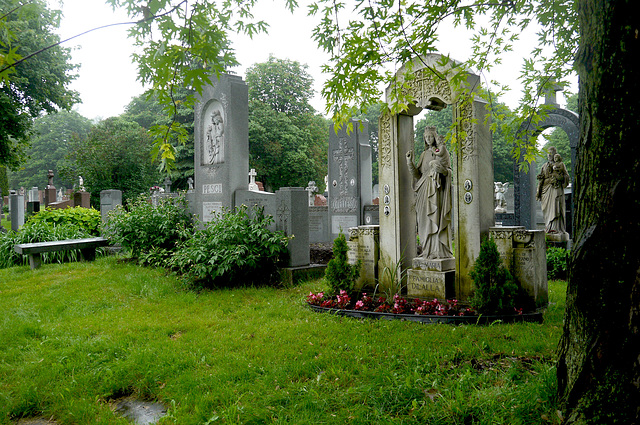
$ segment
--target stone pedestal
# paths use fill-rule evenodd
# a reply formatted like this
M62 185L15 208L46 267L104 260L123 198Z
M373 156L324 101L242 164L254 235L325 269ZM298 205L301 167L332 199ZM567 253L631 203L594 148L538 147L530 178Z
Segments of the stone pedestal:
M375 225L366 225L349 229L349 240L347 243L349 250L347 254L349 263L354 265L359 259L361 262L360 276L356 282L356 290L360 291L366 289L371 290L375 289L378 278L379 240L379 226Z
M413 269L407 270L407 293L409 298L418 298L427 300L436 298L440 300L447 300L455 297L454 287L455 285L455 270L445 271L437 271Z
M455 297L455 258L441 259L427 259L420 257L415 257L412 262L412 268L407 271L407 295L412 298L430 299L437 298L441 300L451 299Z

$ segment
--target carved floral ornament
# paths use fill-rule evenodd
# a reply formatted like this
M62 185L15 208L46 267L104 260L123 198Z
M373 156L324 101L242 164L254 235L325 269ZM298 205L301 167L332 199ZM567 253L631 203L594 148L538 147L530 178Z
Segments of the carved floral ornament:
M468 160L474 153L474 141L473 102L467 99L456 103L460 95L453 90L449 79L437 74L429 68L422 68L417 70L401 85L404 95L414 100L414 105L421 108L439 109L438 105L449 104L456 104L459 112L458 134L463 161ZM379 140L380 166L391 168L393 144L392 123L393 115L388 112L384 112L380 119ZM444 69L443 74L451 71L451 69ZM394 90L387 89L387 96Z
M379 142L380 162L383 167L391 167L392 148L392 144L391 123L392 115L388 112L384 112L381 116L380 122L379 137Z
M409 89L408 93L415 101L415 105L421 108L429 108L431 104L432 99L436 98L446 104L452 104L454 101L449 81L445 78L438 77L432 72L422 69L414 73L414 78L407 82Z

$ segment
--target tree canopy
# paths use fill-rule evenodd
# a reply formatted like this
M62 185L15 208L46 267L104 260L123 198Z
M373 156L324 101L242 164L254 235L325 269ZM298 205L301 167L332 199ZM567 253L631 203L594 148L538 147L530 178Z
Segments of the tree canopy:
M58 46L59 38L53 31L59 26L60 11L50 10L44 0L34 0L26 3L15 0L0 0L0 164L15 170L25 158L34 119L43 112L51 113L61 109L68 109L79 100L78 94L66 87L75 77L74 71L76 67L70 63L69 49ZM26 61L20 60L38 52Z
M77 183L76 176L69 176L64 180L60 174L60 169L64 167L64 160L73 141L86 137L92 126L91 121L74 111L61 111L36 118L33 127L34 133L31 139L31 146L26 152L29 158L16 170L10 173L9 178L11 187L16 188L23 187L27 189L36 186L42 189L47 185L47 170L53 170L55 178L54 182L57 187L63 186L70 188Z
M123 201L127 202L134 199L142 193L148 194L151 187L160 184L162 180L157 170L151 162L151 140L147 131L136 123L121 117L112 117L101 122L93 127L86 138L77 139L71 144L67 160L67 165L62 172L63 176L83 176L85 189L91 193L91 201L93 206L100 206L100 191L110 189L117 189L123 191Z
M323 181L327 168L327 156L329 132L329 123L322 116L318 115L309 102L314 92L312 87L313 79L306 71L307 67L295 61L285 60L270 57L267 62L255 64L247 70L247 77L249 100L249 137L250 165L256 169L259 178L268 189L275 190L281 187L292 186L305 187L310 180Z

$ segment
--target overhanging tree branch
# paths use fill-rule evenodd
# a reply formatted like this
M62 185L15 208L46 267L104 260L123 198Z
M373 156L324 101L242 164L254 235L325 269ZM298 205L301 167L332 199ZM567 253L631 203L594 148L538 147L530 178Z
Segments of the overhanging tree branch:
M105 25L91 29L52 44L34 52L18 60L11 64L6 66L0 70L0 74L1 74L12 68L41 53L74 39L95 31L112 27L127 25L135 25L150 21L160 17L166 16L171 14L181 6L182 4L187 3L187 0L183 0L168 11L160 14L147 17L143 19L136 21L121 22Z

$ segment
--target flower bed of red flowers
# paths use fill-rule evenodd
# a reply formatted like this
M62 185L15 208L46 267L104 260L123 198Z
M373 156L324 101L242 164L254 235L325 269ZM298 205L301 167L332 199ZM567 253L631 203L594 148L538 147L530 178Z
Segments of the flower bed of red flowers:
M383 296L374 297L364 293L355 301L346 291L342 290L338 295L333 296L320 292L315 294L310 292L306 299L307 303L314 311L329 312L341 315L361 318L366 317L409 320L430 323L488 323L496 320L509 321L523 321L542 322L542 312L528 313L523 313L522 309L516 309L512 315L494 316L486 316L480 315L472 309L461 305L455 299L442 302L436 299L429 301L417 299L406 299L396 294L390 301Z

